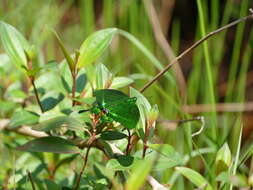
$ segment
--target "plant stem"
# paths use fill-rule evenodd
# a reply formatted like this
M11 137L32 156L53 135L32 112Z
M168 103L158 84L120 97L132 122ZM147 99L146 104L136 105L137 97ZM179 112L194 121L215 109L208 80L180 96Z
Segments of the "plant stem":
M88 159L89 152L91 147L91 144L87 149L87 151L84 159L84 163L79 175L77 179L77 182L74 188L72 189L74 190L78 190L80 183L82 175L86 167Z
M29 170L27 170L28 177L31 183L32 189L35 190L36 190L36 188L32 178L31 174Z
M34 91L36 99L42 113L44 113L43 107L39 98L39 95L34 81L34 77L30 77L30 80L32 84Z
M227 29L240 23L245 21L249 19L253 19L253 13L251 10L249 15L238 19L238 20L231 22L231 23L224 26L216 30L211 32L196 42L191 46L184 51L178 56L169 64L161 71L155 76L154 76L152 80L147 83L140 91L141 92L143 92L148 88L155 82L160 79L161 75L162 76L175 64L187 54L197 47L198 46L203 42L205 41L214 35Z
M148 147L147 145L147 141L149 134L149 129L150 129L149 125L150 127L149 123L146 123L145 127L145 131L143 143L143 152L142 157L144 160L146 152L146 151Z
M128 142L126 150L126 155L128 155L130 151L129 150L131 143L131 137L132 137L129 129L127 129L128 133Z
M72 85L72 105L73 107L76 103L77 102L73 99L75 99L76 85L76 78L77 72L76 74L75 68L73 72L72 70L73 87Z

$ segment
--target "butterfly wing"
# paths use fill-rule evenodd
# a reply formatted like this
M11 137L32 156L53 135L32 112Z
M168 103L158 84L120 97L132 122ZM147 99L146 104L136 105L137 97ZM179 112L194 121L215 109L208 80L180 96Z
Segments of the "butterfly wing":
M105 107L108 111L108 116L110 117L117 122L121 123L124 127L131 129L135 128L139 120L140 115L139 112L137 105L135 103L136 99L134 98L128 98L128 99L116 102L118 103L116 104L106 104Z
M108 110L108 116L112 118L114 121L118 122L125 127L130 129L135 128L138 122L140 116L138 108L136 104L136 98L130 98L125 94L120 91L111 89L104 89L100 90L97 90L93 93L96 98L97 103L101 105L103 107Z

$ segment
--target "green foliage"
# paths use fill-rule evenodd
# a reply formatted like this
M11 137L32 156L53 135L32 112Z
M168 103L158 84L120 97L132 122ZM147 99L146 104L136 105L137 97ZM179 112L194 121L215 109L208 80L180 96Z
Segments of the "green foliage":
M62 2L46 0L24 1L13 0L0 2L0 36L1 40L0 69L0 161L1 165L0 180L3 189L33 189L28 179L27 170L31 172L36 189L73 189L78 182L78 177L87 157L87 163L78 185L79 189L158 189L215 189L230 190L234 188L252 188L252 159L253 149L251 138L243 136L241 113L216 112L216 102L242 102L251 97L247 92L248 80L247 73L250 68L252 49L252 31L242 23L236 30L235 40L230 40L228 45L226 39L233 39L233 32L226 36L226 32L219 34L197 49L186 60L192 60L192 66L186 65L182 59L182 67L187 83L186 96L182 97L180 78L176 69L167 73L143 93L138 90L169 62L167 53L178 54L180 50L189 44L185 42L185 33L198 39L208 32L222 26L234 18L245 15L250 1L244 0L240 3L227 0L225 5L216 0L210 2L196 0L198 23L185 32L185 22L175 14L168 27L170 31L163 30L174 52L161 52L161 40L155 33L157 28L151 28L150 11L142 2L125 0L115 3L111 0L97 1L78 1L67 0ZM193 104L206 104L211 108L209 113L196 113L205 117L204 129L198 136L192 137L192 133L199 127L199 121L185 122L177 120L191 118L197 115L187 113L196 111ZM224 75L224 60L230 60L230 55L231 61L228 76ZM163 1L151 1L158 11L163 10ZM228 90L222 93L224 85L219 82L228 79ZM72 20L73 16L80 15L80 19ZM163 12L161 11L160 20L163 25ZM51 27L60 33L52 32ZM224 7L222 14L218 10ZM95 27L104 29L95 31Z

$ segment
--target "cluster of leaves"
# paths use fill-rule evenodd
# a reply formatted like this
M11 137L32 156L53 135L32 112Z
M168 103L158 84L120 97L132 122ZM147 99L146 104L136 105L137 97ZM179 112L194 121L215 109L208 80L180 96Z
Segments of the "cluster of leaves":
M224 144L217 153L215 164L216 173L218 177L211 183L197 172L184 166L189 162L189 155L184 156L175 151L173 147L167 144L156 144L154 138L154 132L158 115L158 109L156 105L152 106L146 98L137 90L131 87L129 91L129 96L118 90L133 84L136 78L131 77L119 77L110 72L107 67L99 62L99 58L103 55L115 35L120 33L139 45L147 57L153 58L151 53L138 43L134 37L127 33L114 28L110 28L98 31L88 37L74 54L69 54L59 36L53 32L64 55L65 59L61 62L51 61L45 64L42 63L39 50L34 46L29 44L23 36L11 25L1 22L0 24L1 40L6 53L1 55L0 72L7 83L11 82L12 67L9 66L10 62L14 63L21 73L18 77L26 79L9 85L7 89L1 88L1 95L5 101L0 102L2 109L0 115L11 119L6 130L19 131L27 125L39 133L38 138L33 139L16 141L18 150L30 152L33 157L39 159L39 163L29 162L29 154L23 154L17 162L16 173L8 178L10 188L17 186L27 189L27 176L26 169L31 170L30 182L41 189L105 189L111 187L119 188L123 186L127 189L139 189L144 183L149 173L158 173L167 169L176 167L176 171L172 172L170 182L173 183L178 177L179 172L199 188L211 190L216 188L212 184L216 184L223 187L237 181L232 185L241 186L250 186L252 181L236 175L236 168L240 161L238 156L233 160L228 144ZM83 175L83 168L80 174L75 169L74 173L72 168L79 168L84 159L84 167L88 159L93 163L93 167L89 167ZM213 153L217 150L200 149L196 152L192 152L192 157L208 153ZM86 110L81 114L79 110ZM15 107L15 113L11 112ZM102 154L106 156L104 160ZM72 169L72 174L68 174ZM43 177L38 177L39 173Z
M42 165L38 165L31 173L38 188L47 185L48 189L66 187L74 187L76 178L65 176L69 183L40 179L34 176L46 168L52 177L63 163L71 163L79 155L83 156L83 150L92 147L101 149L109 159L104 166L98 163L94 163L96 176L86 175L81 179L81 187L102 188L112 185L113 173L120 172L120 177L125 176L130 169L144 166L146 171L143 175L140 185L143 183L151 168L146 168L146 162L139 164L139 160L144 156L138 151L133 154L133 150L139 139L144 142L147 149L147 142L152 138L156 120L158 116L157 106L152 107L146 98L134 88L130 88L130 97L118 90L111 90L128 86L134 82L134 78L124 77L116 77L102 64L94 64L107 48L117 32L115 28L104 29L93 34L86 39L81 46L80 50L76 51L74 55L69 54L58 35L54 33L66 59L59 63L51 61L44 65L40 63L37 48L28 43L24 37L11 25L1 22L0 27L2 44L9 58L4 64L14 63L28 80L26 91L21 90L21 83L9 87L5 93L6 99L15 102L16 110L12 115L8 126L8 130L17 130L28 124L35 131L44 132L42 137L33 139L17 147L18 150L33 152L46 152L62 154L75 154L67 157L55 156L56 165L53 170L46 166L43 156L39 153L33 154L39 157ZM168 168L178 164L182 161L169 144L164 150L164 155L161 155L155 169L162 169L166 164ZM159 149L159 145L150 143L149 148L155 150L147 152L146 161L151 163L157 155L154 151ZM120 144L119 153L115 153L109 145L115 140ZM20 179L16 179L16 183L22 187L25 183L26 174L22 173ZM126 186L131 189L136 182L136 178L132 176ZM8 110L1 113L7 116ZM79 113L83 109L88 112ZM37 99L37 105L32 101ZM9 73L8 69L2 73ZM109 116L109 120L103 118ZM135 169L138 173L140 170Z

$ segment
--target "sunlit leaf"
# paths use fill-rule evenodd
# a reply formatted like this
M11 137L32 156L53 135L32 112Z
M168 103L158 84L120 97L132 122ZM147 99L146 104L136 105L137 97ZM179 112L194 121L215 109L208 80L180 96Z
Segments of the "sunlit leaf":
M98 56L99 58L105 50L110 44L114 35L117 31L117 29L115 28L107 28L109 29L104 29L96 32L92 34L85 40L81 46L80 51L80 55L77 64L78 68L84 67L84 66L89 64L97 60Z
M179 166L183 164L183 157L177 152L176 152L174 148L168 144L149 144L148 147L154 151L151 152L146 154L145 159L157 159L156 163L153 167L154 170L164 170L172 167Z
M176 169L177 171L188 179L199 188L204 188L206 190L211 190L213 189L207 180L197 172L189 168L183 167L177 167Z
M216 171L219 175L220 172L228 170L228 168L229 168L231 164L232 158L231 152L227 143L225 143L219 150L217 153L215 163L216 167Z
M115 79L114 77L111 85L111 88L115 88L116 89L124 87L129 85L134 82L134 80L130 78L126 77L115 77Z
M139 190L145 182L148 175L152 167L152 161L150 160L139 160L139 161L135 163L131 173L126 183L125 188L127 190Z
M130 95L131 97L135 97L137 98L137 102L136 103L138 107L140 114L140 125L139 123L140 130L142 130L144 134L145 130L145 127L146 123L147 113L150 111L151 107L150 103L148 101L140 92L133 88L130 88ZM140 136L142 135L140 134L139 134ZM141 131L140 132L141 134Z
M12 26L6 23L1 21L0 24L0 35L3 46L6 52L12 61L21 68L23 66L27 67L27 60L25 52L25 50L29 49L29 45L27 41L25 39L20 32L19 32Z
M107 69L105 65L101 64L98 64L96 68L96 74L97 72L96 79L96 88L98 89L102 89L110 87L112 80L112 73Z

